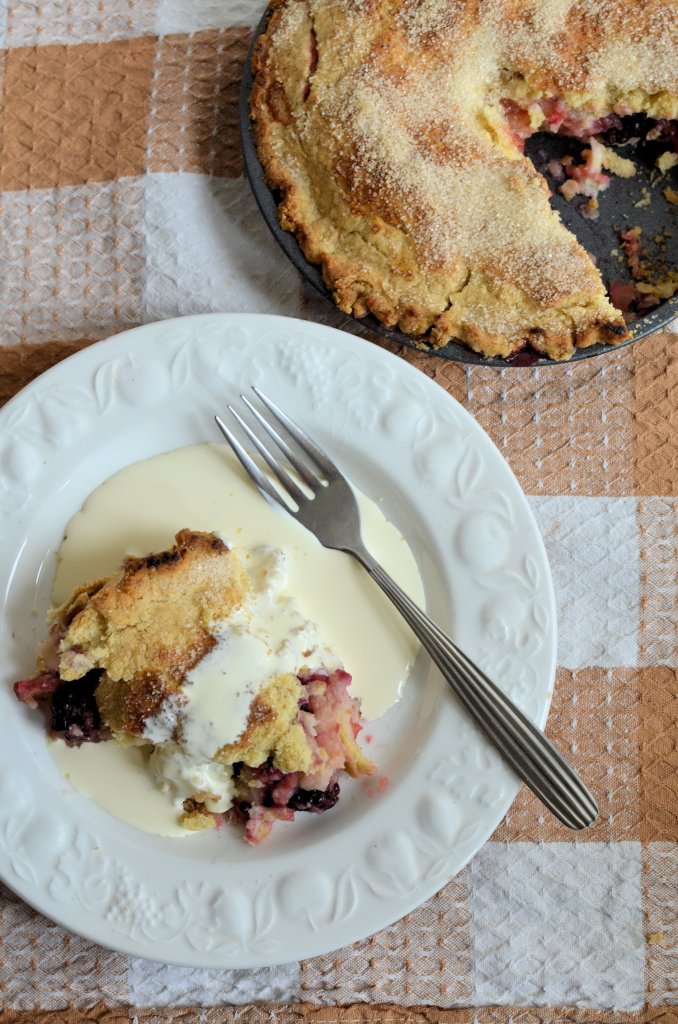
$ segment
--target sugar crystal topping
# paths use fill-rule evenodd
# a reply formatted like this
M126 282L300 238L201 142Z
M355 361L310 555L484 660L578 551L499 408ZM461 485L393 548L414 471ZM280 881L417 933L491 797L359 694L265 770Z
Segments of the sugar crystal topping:
M331 205L330 195L338 192L347 209L340 229L364 236L353 247L353 259L376 261L387 293L400 273L398 303L408 302L407 270L400 270L393 253L414 251L421 278L411 286L432 291L432 274L447 274L446 293L434 300L461 308L460 293L468 294L480 329L517 336L537 308L571 320L597 304L607 319L615 318L594 265L548 204L548 186L517 146L504 117L501 99L537 100L555 98L594 117L613 112L645 111L656 117L678 116L678 4L673 0L649 0L641 6L633 0L280 0L280 22L271 44L280 80L299 58L294 48L302 13L315 36L319 55L308 96L301 103L290 94L294 140L283 132L272 133L271 148L314 196L313 209ZM322 228L323 245L335 252L336 236Z

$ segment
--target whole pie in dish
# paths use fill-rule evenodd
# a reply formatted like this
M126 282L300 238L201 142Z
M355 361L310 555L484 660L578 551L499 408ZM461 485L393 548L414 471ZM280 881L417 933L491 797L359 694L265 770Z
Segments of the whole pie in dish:
M455 338L483 355L509 357L528 344L544 356L567 360L577 347L619 343L629 336L623 316L611 304L596 266L550 205L548 184L523 152L525 138L538 131L556 132L594 141L586 165L569 172L568 196L586 194L594 207L606 168L629 174L628 163L608 148L641 134L666 139L668 150L678 149L678 5L672 0L432 0L273 0L271 17L254 50L251 110L258 152L272 188L280 191L279 217L283 228L294 232L308 260L318 264L340 310L360 317L368 313L435 348Z
M362 726L358 700L349 696L351 678L289 597L276 592L276 551L260 550L255 572L245 570L237 551L212 534L182 530L171 549L141 558L128 558L117 575L87 583L51 614L50 631L38 655L36 676L15 683L17 698L32 707L48 701L49 733L71 745L109 740L152 748L149 763L159 785L175 802L181 824L194 831L227 822L245 826L245 838L253 844L266 838L276 820L292 820L298 811L321 813L337 804L342 775L370 775L376 770L355 741Z

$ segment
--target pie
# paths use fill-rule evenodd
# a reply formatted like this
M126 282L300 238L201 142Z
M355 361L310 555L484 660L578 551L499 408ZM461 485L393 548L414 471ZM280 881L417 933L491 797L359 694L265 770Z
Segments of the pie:
M220 680L228 673L237 636L258 642L256 590L235 549L213 534L182 530L171 549L141 558L127 558L118 574L82 585L51 616L50 631L38 654L36 676L15 683L16 697L31 707L49 701L49 732L70 745L111 740L152 748L149 763L161 788L176 800L180 823L194 831L228 822L245 826L245 839L254 844L267 836L276 820L292 820L297 812L321 813L337 804L342 773L355 777L372 774L375 768L355 741L362 727L358 700L349 696L350 675L332 659L323 658L292 603L285 607L291 630L280 638L293 659L294 671L281 671L273 654L245 705L244 719L234 732L231 719L214 722L216 738L209 750L194 747L196 673L210 656L219 655ZM229 628L228 642L219 647Z
M258 153L271 187L280 193L279 215L282 228L294 232L308 261L319 265L338 308L356 316L372 315L434 349L455 339L485 356L510 357L527 345L553 360L569 359L577 347L618 343L630 336L624 318L610 302L595 264L550 206L548 183L522 151L526 137L543 130L594 141L586 164L572 175L566 193L588 195L593 215L605 169L630 174L629 161L610 149L640 134L665 139L668 150L678 150L678 4L671 0L446 0L273 0L269 21L254 50L251 112Z

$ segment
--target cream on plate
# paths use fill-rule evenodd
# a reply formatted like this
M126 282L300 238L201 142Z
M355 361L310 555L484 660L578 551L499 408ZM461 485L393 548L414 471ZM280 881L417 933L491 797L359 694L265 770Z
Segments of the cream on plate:
M53 604L61 604L82 581L114 573L125 555L140 555L167 547L181 528L217 533L237 546L245 558L245 566L257 589L260 618L279 639L293 636L302 621L310 622L325 646L325 656L334 658L352 674L351 692L361 699L363 717L371 721L381 716L399 699L419 645L392 606L359 565L344 553L325 549L305 527L263 499L226 446L202 444L162 454L124 468L96 489L68 525L60 551L53 593ZM105 743L68 747L62 741L52 741L49 748L60 769L76 788L115 816L146 831L164 835L189 834L177 822L176 808L168 794L180 797L183 767L190 773L197 770L194 764L182 765L181 757L149 759L148 749ZM226 690L218 654L197 666L195 712L191 720L197 747L211 748L215 740L237 731L246 714L246 703L228 698L246 692L235 684ZM423 605L423 586L412 552L395 526L387 521L378 505L356 491L365 543L374 556L414 600ZM240 642L241 676L248 652L260 658L263 644L250 636ZM277 610L286 609L282 617L272 615L271 598L275 597Z

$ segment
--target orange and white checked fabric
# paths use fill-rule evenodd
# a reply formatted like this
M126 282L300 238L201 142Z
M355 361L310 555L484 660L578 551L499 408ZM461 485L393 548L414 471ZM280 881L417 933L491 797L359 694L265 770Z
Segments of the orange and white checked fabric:
M468 868L424 906L373 938L328 956L256 972L179 969L111 953L52 925L0 888L0 1024L67 1021L277 1024L510 1024L678 1023L678 358L675 335L665 333L603 358L547 370L467 368L413 352L399 353L460 400L492 435L528 493L547 545L559 601L559 669L549 732L592 784L602 808L597 825L578 839L543 816L537 802L523 790L506 819ZM342 317L306 290L269 237L243 176L237 129L239 80L251 30L262 12L257 0L7 0L0 8L0 401L8 398L37 373L80 347L139 323L194 312L247 310L297 315L348 327Z

